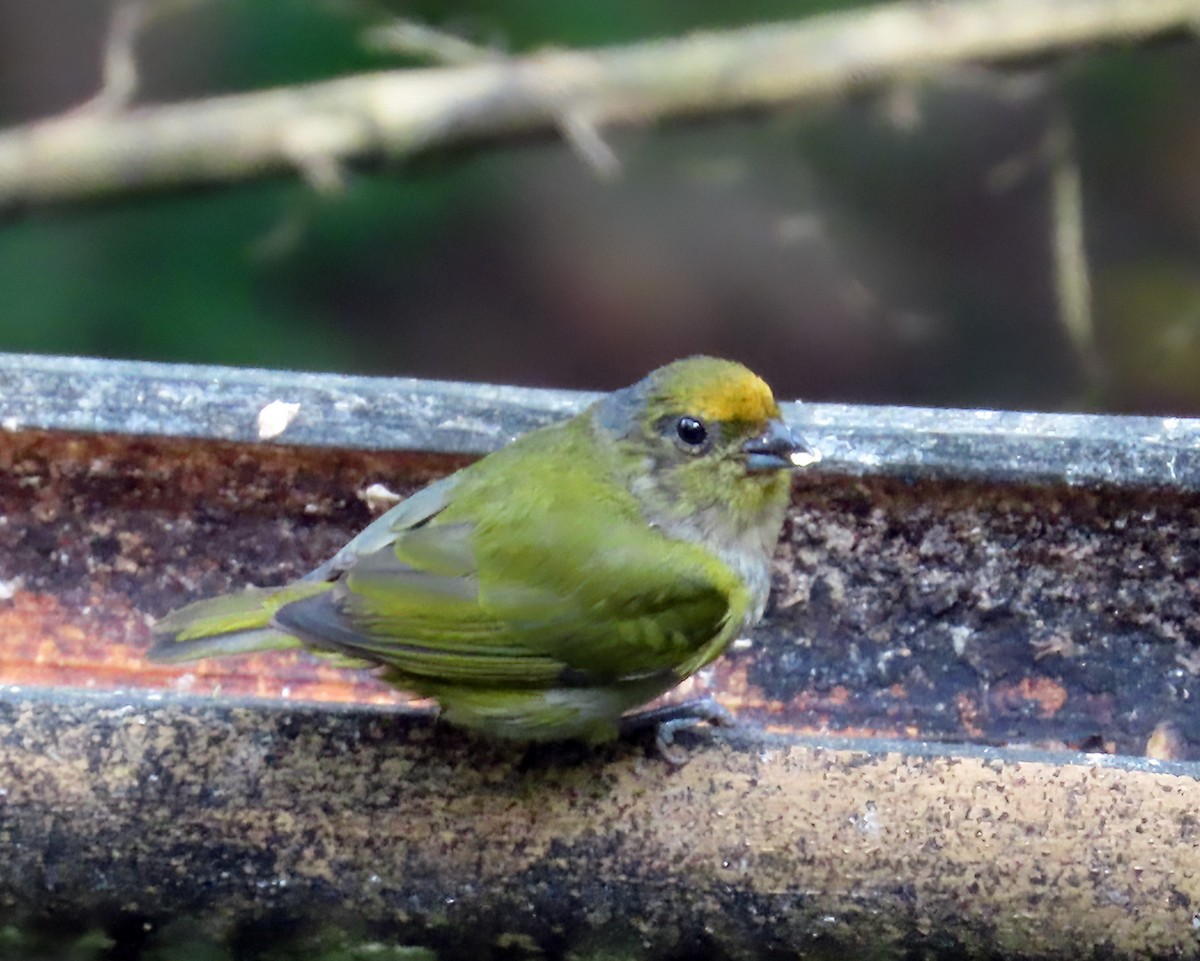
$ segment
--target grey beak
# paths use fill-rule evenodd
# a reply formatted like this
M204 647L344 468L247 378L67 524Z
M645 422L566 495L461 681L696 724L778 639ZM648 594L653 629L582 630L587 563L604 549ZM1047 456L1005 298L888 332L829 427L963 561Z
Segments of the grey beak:
M752 472L786 469L811 465L820 460L820 453L809 446L781 420L771 420L764 434L745 443L742 449L746 456L746 468Z

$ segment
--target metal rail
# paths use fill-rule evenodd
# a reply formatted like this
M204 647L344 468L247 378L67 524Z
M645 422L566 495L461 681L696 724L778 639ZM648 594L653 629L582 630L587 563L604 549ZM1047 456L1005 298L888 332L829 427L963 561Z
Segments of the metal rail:
M375 450L420 450L441 453L483 454L497 448L518 434L579 410L598 395L581 392L419 380L31 355L0 355L0 425L9 430L36 429L215 439L249 442L264 440L260 413L270 404L295 406L279 412L287 425L267 439L290 444ZM1163 486L1183 490L1200 489L1200 419L1129 417L850 405L786 404L786 414L823 453L822 471L836 474L885 475L1063 483L1070 485Z
M144 663L148 619L189 598L293 578L325 558L372 515L358 493L377 480L407 491L530 428L578 410L593 395L503 387L47 357L0 356L0 939L0 948L27 957L75 956L98 943L115 956L282 951L411 958L640 957L912 956L945 957L1193 957L1200 948L1200 656L1200 421L790 404L786 414L825 455L820 471L801 474L777 558L775 602L760 629L694 681L737 713L742 726L724 738L685 738L689 761L678 769L627 745L583 753L529 752L468 738L395 705L372 677L266 657L171 671Z

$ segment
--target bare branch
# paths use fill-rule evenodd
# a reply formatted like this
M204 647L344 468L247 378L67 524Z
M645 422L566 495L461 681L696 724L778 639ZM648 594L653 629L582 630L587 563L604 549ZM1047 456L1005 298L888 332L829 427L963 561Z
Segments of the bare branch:
M344 164L377 156L404 157L430 149L557 129L579 117L592 129L770 106L932 72L967 63L1044 54L1089 43L1131 41L1200 25L1200 0L966 0L954 3L913 0L805 20L590 51L555 51L459 66L374 73L301 86L104 115L77 113L0 133L0 207L89 197L139 189L248 179L300 167L319 182L333 184Z
M471 43L451 33L406 19L398 19L367 31L364 40L373 49L423 57L431 62L448 65L475 64L489 60L498 61L502 58L497 51ZM621 164L615 152L604 140L596 124L580 111L568 107L559 119L558 126L566 142L601 180L613 179L620 174Z

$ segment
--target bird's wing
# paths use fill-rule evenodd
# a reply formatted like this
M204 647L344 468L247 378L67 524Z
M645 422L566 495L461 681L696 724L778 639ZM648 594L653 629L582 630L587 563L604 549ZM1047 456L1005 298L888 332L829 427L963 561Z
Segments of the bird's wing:
M452 493L463 475L459 472L448 476L418 491L396 505L375 520L337 552L334 556L304 577L304 581L329 581L354 565L360 557L367 556L382 550L394 542L398 534L422 527L444 510L450 504Z
M712 657L701 654L715 643L717 653L742 622L748 605L747 590L726 565L695 544L669 539L643 523L631 523L603 515L596 524L579 523L560 550L540 542L513 550L512 540L503 543L501 561L489 564L492 574L481 581L482 602L519 631L527 647L560 660L577 677L601 682L672 672L684 676ZM574 558L574 563L556 563L558 557ZM562 527L570 527L571 518L559 518Z
M385 535L368 530L354 541L358 552L346 562L333 589L281 607L273 624L317 647L381 663L406 676L429 683L506 684L540 687L555 684L590 685L676 672L682 677L718 653L746 612L745 589L726 566L695 545L669 540L645 525L601 510L580 511L578 504L539 503L536 518L510 511L489 520L485 538L478 525L465 521L410 524L406 515L392 520Z

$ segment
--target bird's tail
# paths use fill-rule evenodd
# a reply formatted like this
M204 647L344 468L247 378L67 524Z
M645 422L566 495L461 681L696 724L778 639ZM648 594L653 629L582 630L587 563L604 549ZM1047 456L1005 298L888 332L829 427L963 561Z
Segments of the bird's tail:
M298 647L302 645L298 639L273 627L271 618L284 605L328 590L332 586L327 582L297 582L278 589L249 589L242 593L195 602L160 619L153 627L155 642L147 654L150 659L166 663L184 662L209 657L233 655Z

